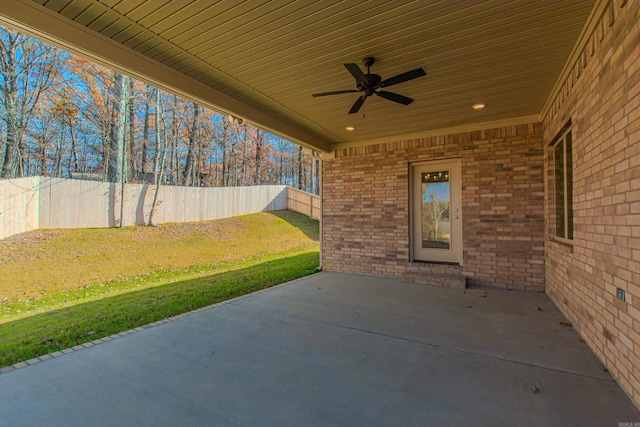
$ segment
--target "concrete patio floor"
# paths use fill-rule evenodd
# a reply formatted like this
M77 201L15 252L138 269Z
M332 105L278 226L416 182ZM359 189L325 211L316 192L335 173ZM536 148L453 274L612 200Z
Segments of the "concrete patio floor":
M168 426L210 425L231 426L617 426L621 423L640 423L640 413L570 326L560 325L565 319L544 294L490 289L459 290L404 283L399 280L329 273L322 273L189 314L177 319L0 375L0 425L15 426L127 426L131 425Z

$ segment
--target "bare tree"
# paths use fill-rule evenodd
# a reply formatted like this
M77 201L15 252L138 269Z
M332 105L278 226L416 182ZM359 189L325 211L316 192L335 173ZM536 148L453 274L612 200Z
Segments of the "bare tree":
M2 118L6 125L6 139L3 152L2 177L24 176L22 139L42 94L50 85L54 76L55 68L59 54L53 47L42 43L13 31L0 28L0 103L2 107Z
M447 241L446 234L443 229L443 223L448 222L449 216L449 200L440 200L435 190L431 190L426 195L426 200L423 200L422 207L423 239L434 241Z
M156 171L156 184L197 185L204 183L224 186L266 184L285 184L309 191L318 191L319 165L316 154L291 142L210 110L206 110L176 96L164 93L158 98L159 91L149 85L143 85L103 67L11 31L0 29L0 177L10 177L38 174L66 176L75 171L101 173L102 179L117 182L146 179L146 173ZM157 99L163 99L162 114L155 112ZM153 137L164 128L162 138ZM135 101L136 94L141 94L139 101Z

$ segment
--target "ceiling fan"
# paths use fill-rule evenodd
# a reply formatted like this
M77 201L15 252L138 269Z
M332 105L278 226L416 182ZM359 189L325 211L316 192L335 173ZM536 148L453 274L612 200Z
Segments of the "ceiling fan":
M357 64L353 63L344 64L345 67L351 74L355 78L357 90L346 90L318 93L311 96L316 97L339 94L363 92L362 94L355 102L349 112L349 114L357 113L363 104L367 97L374 95L405 105L409 105L414 100L405 96L383 90L380 89L411 80L426 75L426 73L421 67L384 80L379 75L370 73L370 67L376 60L372 57L366 57L362 60L367 69L367 74L363 73Z

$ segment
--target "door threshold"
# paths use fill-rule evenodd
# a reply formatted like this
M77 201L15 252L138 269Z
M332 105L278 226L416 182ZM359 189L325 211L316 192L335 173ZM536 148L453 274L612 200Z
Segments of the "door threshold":
M430 264L447 265L458 266L462 266L462 264L454 262L431 261L416 260L412 260L414 261L410 261L410 263L425 264Z

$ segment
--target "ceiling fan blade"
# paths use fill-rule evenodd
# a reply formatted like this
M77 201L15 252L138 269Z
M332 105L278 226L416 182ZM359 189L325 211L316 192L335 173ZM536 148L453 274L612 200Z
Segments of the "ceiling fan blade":
M408 105L414 101L413 99L397 94L392 92L384 91L380 91L375 93L377 94L377 95L389 100L406 105Z
M350 111L349 110L349 114L352 114L357 113L363 104L367 96L366 94L357 99L357 100L353 105Z
M345 67L351 74L356 80L358 84L358 86L368 87L369 84L367 79L358 65L354 63L348 63L343 65L345 66Z
M323 96L340 94L351 93L360 92L357 90L342 90L340 91L326 92L314 94L312 94L312 97L319 97Z
M378 88L382 88L397 84L417 78L426 75L426 72L422 68L418 68L411 71L406 72L390 78L383 81L376 87Z

